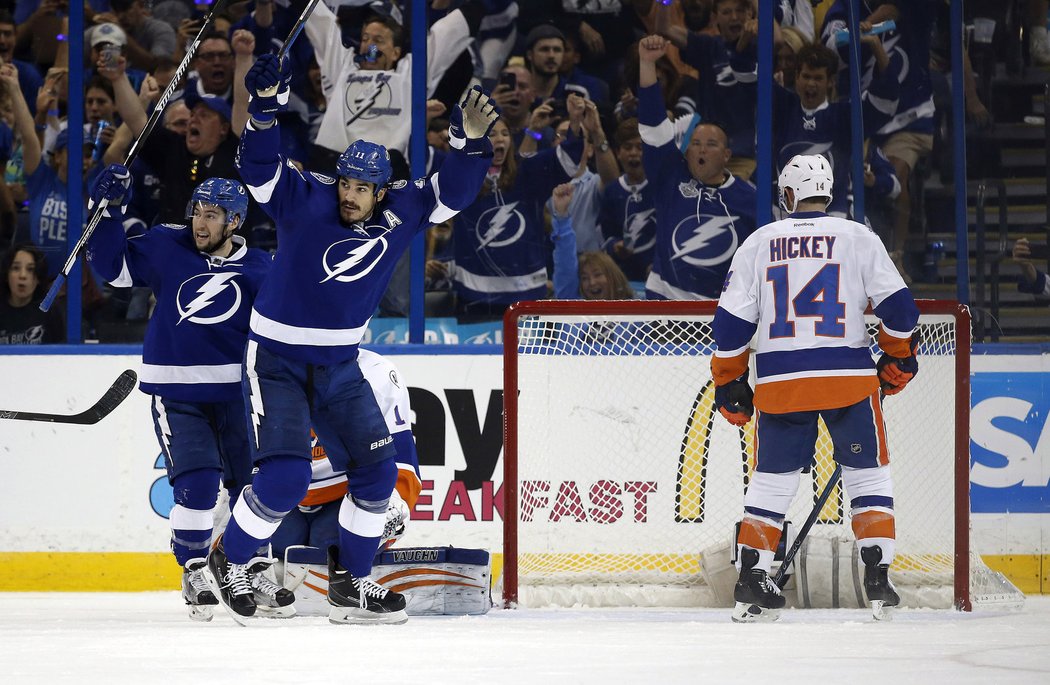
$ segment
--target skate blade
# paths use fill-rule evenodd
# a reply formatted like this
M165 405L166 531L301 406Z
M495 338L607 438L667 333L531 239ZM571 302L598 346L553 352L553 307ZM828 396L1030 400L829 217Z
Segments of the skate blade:
M210 622L214 616L214 605L187 605L188 613L189 618L196 622Z
M255 617L271 619L286 619L294 617L296 614L295 604L283 607L270 607L257 604Z
M892 621L894 612L896 605L887 606L883 600L873 600L871 603L872 616L875 621Z
M732 613L732 621L736 623L744 623L773 622L778 620L780 616L780 610L774 609L765 609L757 605L744 602L737 602Z
M332 606L329 615L329 621L334 624L384 624L397 625L407 623L408 617L406 610L388 613L378 613L359 608Z

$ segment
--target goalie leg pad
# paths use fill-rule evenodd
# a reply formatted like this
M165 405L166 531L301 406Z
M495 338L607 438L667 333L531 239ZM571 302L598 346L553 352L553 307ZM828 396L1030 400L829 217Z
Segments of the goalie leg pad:
M418 547L388 550L378 555L371 576L373 580L392 591L402 593L407 601L406 611L410 616L429 615L478 615L487 613L492 605L490 588L491 584L490 556L487 550L446 547L430 548Z
M440 547L436 548L410 548L386 551L377 556L371 577L376 582L406 597L408 615L478 615L487 613L492 606L490 590L491 581L490 558L487 550ZM328 616L331 608L327 601L328 569L324 550L305 546L297 546L286 549L283 579L283 586L294 591L297 616Z

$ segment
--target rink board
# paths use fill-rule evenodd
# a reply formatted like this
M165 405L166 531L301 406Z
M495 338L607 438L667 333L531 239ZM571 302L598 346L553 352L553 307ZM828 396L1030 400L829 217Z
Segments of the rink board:
M93 427L4 420L0 422L0 590L147 590L175 588L180 571L168 552L169 531L166 516L172 502L145 395L137 391L109 417ZM429 354L396 354L399 348L385 347L410 387L424 490L403 543L486 548L493 552L494 578L499 576L502 527L502 358L494 354ZM973 480L973 545L993 568L1003 571L1025 592L1050 592L1050 393L1050 354L974 355ZM136 354L93 354L55 355L0 354L0 378L5 378L2 409L75 414L94 403L124 368L137 369L141 361ZM78 569L76 583L64 588L53 574L70 567Z

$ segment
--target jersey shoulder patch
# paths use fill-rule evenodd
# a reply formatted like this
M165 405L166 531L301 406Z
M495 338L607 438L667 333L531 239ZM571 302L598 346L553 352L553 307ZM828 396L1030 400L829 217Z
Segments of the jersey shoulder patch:
M322 183L328 185L332 185L336 183L336 179L334 177L316 172L310 172L310 175Z
M391 189L402 189L406 187L408 183L406 180L397 180L390 185Z
M417 188L422 189L425 187L426 182L426 178L421 178L414 181L414 184Z

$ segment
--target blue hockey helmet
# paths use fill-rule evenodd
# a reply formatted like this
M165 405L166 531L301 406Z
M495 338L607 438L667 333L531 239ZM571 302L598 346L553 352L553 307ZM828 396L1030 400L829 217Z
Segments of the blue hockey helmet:
M193 191L186 213L187 218L192 218L194 206L199 203L219 206L226 211L226 219L227 225L235 214L239 216L243 225L248 206L248 197L243 185L237 181L218 177L214 177L206 180Z
M384 146L359 139L355 141L340 155L336 167L339 176L351 178L375 184L375 189L377 193L390 179L392 175L392 167L389 155Z

